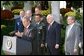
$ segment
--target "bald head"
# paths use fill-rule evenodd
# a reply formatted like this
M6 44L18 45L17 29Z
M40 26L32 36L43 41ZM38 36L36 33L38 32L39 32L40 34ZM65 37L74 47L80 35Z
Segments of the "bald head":
M31 17L32 15L32 11L31 10L27 10L25 14L27 17Z
M50 24L54 19L53 20L53 15L52 14L48 14L47 17L47 22Z
M30 23L30 19L26 16L24 16L22 20L23 26L26 28Z

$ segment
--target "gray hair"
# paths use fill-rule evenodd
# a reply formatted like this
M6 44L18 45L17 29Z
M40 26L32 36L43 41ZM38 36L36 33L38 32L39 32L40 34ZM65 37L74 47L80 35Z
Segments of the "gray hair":
M31 13L32 15L32 11L31 10L27 10L26 13Z
M22 20L22 22L25 18L27 21L30 21L29 17L25 16L24 16Z
M52 17L53 20L53 15L52 14L48 14L47 17L50 16Z
M67 16L73 19L74 20L75 20L75 16Z

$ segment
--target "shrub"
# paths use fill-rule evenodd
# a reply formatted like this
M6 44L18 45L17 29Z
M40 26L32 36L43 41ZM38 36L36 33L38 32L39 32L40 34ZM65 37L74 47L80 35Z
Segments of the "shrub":
M41 12L41 15L47 16L50 12L50 9L46 10L42 10Z
M76 16L76 12L70 12L72 11L68 12L65 14L65 17L70 16Z
M14 16L12 12L8 10L1 10L1 19L12 19L13 17Z
M80 13L75 10L73 12L71 11L66 13L65 16L65 17L70 16L75 16L75 17L77 20L82 18L81 17Z
M60 10L60 14L64 15L65 13L65 8L61 8Z
M14 28L15 20L6 20L2 19L1 22L1 36L5 35L9 35L10 32L14 30Z
M1 25L1 29L4 28L6 28L6 25Z
M23 7L21 6L14 6L16 7L12 7L11 10L12 11L15 9L23 9Z
M11 12L14 14L15 14L19 15L20 11L24 9L15 9Z
M73 11L69 8L62 8L61 7L60 12L62 15L62 16L66 15L64 14L70 11Z

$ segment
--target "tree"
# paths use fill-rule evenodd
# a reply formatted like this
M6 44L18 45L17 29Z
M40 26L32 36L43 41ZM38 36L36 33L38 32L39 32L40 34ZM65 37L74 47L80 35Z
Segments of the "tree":
M11 10L11 8L12 6L10 1L1 1L3 10Z
M82 1L73 1L72 3L72 7L76 9L80 8L81 6L82 8Z

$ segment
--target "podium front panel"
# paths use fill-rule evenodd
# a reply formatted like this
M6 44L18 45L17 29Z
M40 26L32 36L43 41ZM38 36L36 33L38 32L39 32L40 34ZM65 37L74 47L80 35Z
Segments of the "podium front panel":
M26 40L24 40L15 36L11 37L12 36L3 36L3 41L2 50L3 50L5 54L10 55L29 55L32 51L32 47L31 42L30 42Z
M16 53L16 37L15 36L13 37L7 36L3 36L3 41L2 50L3 50L5 54L10 55L15 55Z

